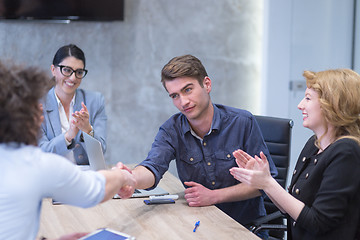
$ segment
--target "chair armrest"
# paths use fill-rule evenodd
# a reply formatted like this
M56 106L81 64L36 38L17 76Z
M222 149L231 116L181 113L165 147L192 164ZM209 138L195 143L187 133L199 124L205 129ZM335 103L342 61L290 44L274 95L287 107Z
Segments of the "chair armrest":
M256 219L253 224L248 229L254 233L256 233L261 230L274 230L285 231L287 230L287 226L284 224L268 224L269 221L280 218L285 218L285 216L282 212L278 211L275 212L260 218Z
M262 230L274 230L283 231L287 231L287 227L286 225L278 224L263 224L255 228L252 232L256 234L258 232Z
M266 223L272 220L279 218L284 218L286 217L285 214L284 214L280 211L276 211L276 212L269 214L265 216L259 218L254 221L252 225L258 226L262 224Z

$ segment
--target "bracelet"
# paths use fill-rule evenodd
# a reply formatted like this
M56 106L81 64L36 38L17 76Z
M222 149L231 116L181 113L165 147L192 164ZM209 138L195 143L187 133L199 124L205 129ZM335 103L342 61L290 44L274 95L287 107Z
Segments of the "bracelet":
M91 127L91 132L90 130L89 135L93 137L94 135L94 130L92 126Z

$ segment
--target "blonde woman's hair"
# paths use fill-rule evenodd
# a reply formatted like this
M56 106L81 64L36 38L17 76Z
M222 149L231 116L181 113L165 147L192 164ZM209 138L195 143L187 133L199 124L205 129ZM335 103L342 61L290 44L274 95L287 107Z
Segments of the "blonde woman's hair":
M304 71L303 75L306 80L307 87L316 91L319 95L319 101L325 121L334 126L334 139L337 140L343 138L350 138L356 141L360 146L360 75L349 69L337 69L333 70L329 70L318 72ZM315 144L319 147L320 137Z

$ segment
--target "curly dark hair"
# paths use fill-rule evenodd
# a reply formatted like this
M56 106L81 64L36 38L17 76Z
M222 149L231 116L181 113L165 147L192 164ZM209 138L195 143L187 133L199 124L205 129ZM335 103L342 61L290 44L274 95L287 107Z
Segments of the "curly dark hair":
M46 74L37 68L33 67L27 67L19 65L6 63L0 61L0 143L11 143L9 142L22 143L28 145L36 145L42 118L42 108L39 101L47 92L51 86L51 82Z

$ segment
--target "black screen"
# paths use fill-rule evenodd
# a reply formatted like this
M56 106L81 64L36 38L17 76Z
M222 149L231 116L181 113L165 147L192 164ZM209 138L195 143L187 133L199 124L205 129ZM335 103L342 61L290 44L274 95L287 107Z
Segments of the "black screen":
M124 0L0 0L0 19L13 19L34 20L32 19L41 20L72 20L95 21L113 21L117 20L121 21L124 20Z

